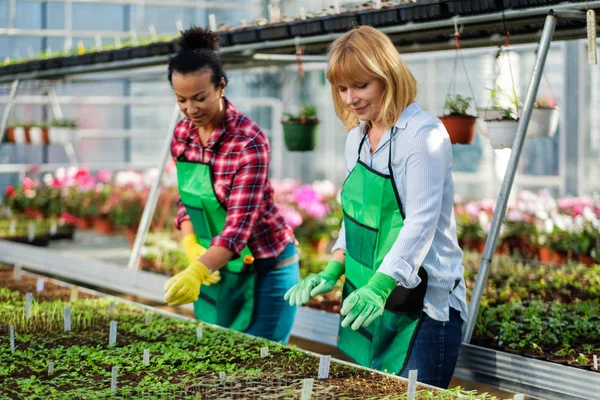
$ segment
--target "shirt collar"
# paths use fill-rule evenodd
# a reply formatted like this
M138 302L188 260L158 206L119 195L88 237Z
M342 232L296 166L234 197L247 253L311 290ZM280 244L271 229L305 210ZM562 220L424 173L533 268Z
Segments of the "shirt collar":
M405 130L409 120L418 113L421 109L415 100L405 108L400 117L397 121L395 125L397 128Z
M224 96L225 104L225 115L223 123L215 128L207 142L207 147L212 148L221 138L224 135L229 131L233 131L232 128L232 124L234 124L235 118L238 112L232 104ZM198 129L188 117L184 117L187 123L188 128L190 134L198 134Z

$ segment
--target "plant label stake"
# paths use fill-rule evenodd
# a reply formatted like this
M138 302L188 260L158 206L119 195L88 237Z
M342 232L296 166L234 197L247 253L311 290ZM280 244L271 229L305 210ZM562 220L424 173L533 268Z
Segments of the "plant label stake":
M57 225L56 221L53 221L50 227L49 232L50 236L55 236L57 232Z
M36 286L36 292L40 293L41 292L44 290L44 282L45 282L43 278L39 278L37 281Z
M70 307L64 307L64 331L66 332L70 332L71 330L71 311Z
M46 57L51 57L52 53L51 47L50 46L46 48Z
M184 30L183 24L181 20L177 20L176 23L177 31L180 32Z
M593 355L593 363L594 369L598 370L598 359L597 355Z
M211 31L216 32L217 30L216 15L211 13L210 15L209 13L209 26Z
M150 314L146 314L145 317L145 324L147 325L151 324L152 320L152 315Z
M112 368L111 385L111 390L114 394L116 392L117 388L117 366L113 366Z
M35 224L33 223L29 223L28 228L28 241L32 243L35 238Z
M382 3L381 5L381 0L376 0L375 3L375 9L381 9Z
M64 42L63 50L66 52L70 51L72 47L72 38L66 38Z
M78 286L74 285L76 286L72 286L70 296L70 301L72 302L77 300L78 298Z
M306 13L304 7L300 7L300 18L301 20L305 20L306 18Z
M54 362L49 362L48 367L48 376L51 376L53 374L54 370Z
M269 353L269 348L267 347L262 347L260 350L260 357L263 358L268 357Z
M109 344L111 347L116 345L117 335L117 321L111 321L110 324Z
M132 43L136 46L139 44L138 37L137 39L137 34L135 30L131 30L130 33Z
M16 224L17 224L16 220L11 220L9 227L9 235L11 235L11 236L16 234Z
M525 395L520 393L519 394L515 394L513 398L513 400L525 400Z
M154 25L150 24L148 28L150 32L152 39L153 42L157 42L158 41L158 37Z
M310 400L312 396L312 392L314 381L314 379L310 378L308 379L303 379L303 383L301 395L301 400Z
M328 379L331 359L331 355L321 355L320 358L318 374L318 379Z
M340 13L340 9L339 0L334 0L334 10L336 14L339 14Z
M12 325L10 325L9 330L10 341L10 345L11 353L14 353L15 351L15 341L14 326Z
M14 272L13 279L16 281L20 281L21 277L22 270L22 266L20 264L16 264L14 268Z
M407 399L409 400L413 400L415 399L416 391L416 387L418 371L416 370L410 370L409 373L408 380L409 378L408 386L408 390Z
M32 296L32 293L26 293L25 312L26 319L27 317L28 319L31 315Z
M143 352L143 365L149 365L149 361L150 351L149 349L144 349Z
M219 375L220 382L221 384L225 384L226 376L225 372L220 372Z
M100 35L96 35L95 37L96 51L99 52L102 50L102 42L101 37Z
M202 326L198 326L196 330L197 338L198 340L202 339L203 333Z
M588 49L588 64L597 64L597 43L596 20L596 15L594 10L588 10L586 14L587 29Z
M240 22L241 27L243 28L247 27L247 21L246 19L242 19Z

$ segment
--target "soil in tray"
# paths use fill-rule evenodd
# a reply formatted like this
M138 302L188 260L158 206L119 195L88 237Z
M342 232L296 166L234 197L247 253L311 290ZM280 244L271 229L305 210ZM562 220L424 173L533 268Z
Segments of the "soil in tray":
M22 274L20 281L14 281L14 271L12 267L0 265L0 277L1 287L4 287L14 291L18 291L23 295L29 292L33 294L33 298L37 301L48 301L57 300L67 301L70 299L71 289L57 285L51 282L45 281L43 291L39 293L36 291L37 279ZM80 292L77 296L81 299L87 299L96 298L96 296Z

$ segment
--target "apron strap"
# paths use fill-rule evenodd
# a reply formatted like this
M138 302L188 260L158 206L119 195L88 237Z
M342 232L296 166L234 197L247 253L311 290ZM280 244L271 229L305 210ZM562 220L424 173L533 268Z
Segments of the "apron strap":
M362 147L365 141L368 136L368 130L365 129L366 132L364 134L359 146L358 151L358 159L360 162L360 158Z

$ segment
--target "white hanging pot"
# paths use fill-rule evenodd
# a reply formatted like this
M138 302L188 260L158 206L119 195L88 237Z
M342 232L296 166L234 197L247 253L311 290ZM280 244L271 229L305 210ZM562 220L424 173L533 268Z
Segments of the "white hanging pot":
M533 108L527 131L526 137L553 137L557 131L560 114L558 106L554 108Z
M49 140L51 144L66 144L72 142L74 138L74 129L66 127L50 127L49 132Z
M29 128L26 128L22 126L18 126L14 128L14 143L19 144L23 144L28 143L29 135Z
M512 148L513 143L516 135L518 123L516 120L497 120L493 121L487 121L487 135L493 148L496 149Z
M38 145L43 144L42 135L42 129L39 127L32 126L34 127L30 127L29 132L31 144L33 144Z
M492 108L478 108L477 110L479 118L477 120L478 127L481 133L486 136L488 135L488 131L487 122L491 120L500 120L504 117L505 111Z

